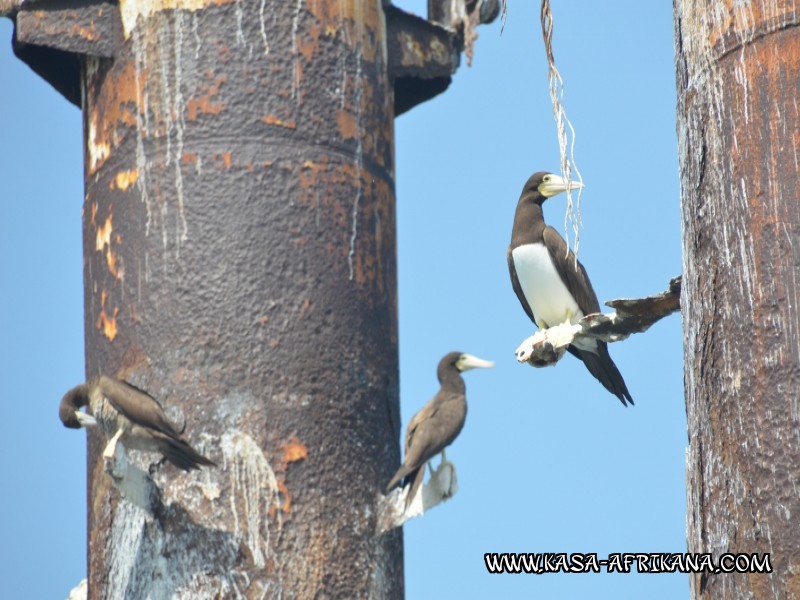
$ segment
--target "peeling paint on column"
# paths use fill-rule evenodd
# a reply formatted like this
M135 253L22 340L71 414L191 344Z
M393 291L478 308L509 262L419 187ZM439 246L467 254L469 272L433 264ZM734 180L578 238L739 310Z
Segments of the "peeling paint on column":
M268 125L274 125L288 129L297 129L297 124L295 120L290 118L285 120L281 119L274 115L264 115L261 120L264 123Z
M105 248L105 247L110 245L110 241L113 230L113 214L109 214L102 226L97 227L95 249L102 252ZM91 218L96 218L96 212Z
M200 95L191 98L186 102L187 116L189 120L193 121L203 115L219 115L225 107L224 102L213 100L219 96L221 87L226 83L228 79L227 75L223 74L213 78L213 82L203 86L200 91Z
M101 291L101 310L96 322L96 328L101 331L108 341L114 341L117 335L117 324L116 319L119 312L119 308L115 306L110 316L107 312L105 307L108 297L108 293L105 289Z
M138 170L134 168L118 172L110 184L110 189L117 189L124 192L131 186L135 184L138 178Z
M124 280L124 269L120 261L118 265L117 255L112 247L112 238L118 247L121 243L121 238L118 233L113 235L113 212L109 214L102 226L97 226L95 245L95 250L102 253L105 257L107 266L109 271L114 278L118 280ZM91 217L92 223L95 223L97 206L93 204L93 212Z

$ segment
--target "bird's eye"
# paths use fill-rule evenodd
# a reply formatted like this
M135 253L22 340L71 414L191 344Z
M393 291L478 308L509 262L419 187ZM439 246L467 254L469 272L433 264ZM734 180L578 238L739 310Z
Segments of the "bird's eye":
M543 177L543 181L545 182L549 182L551 178L551 176L549 175L547 175Z

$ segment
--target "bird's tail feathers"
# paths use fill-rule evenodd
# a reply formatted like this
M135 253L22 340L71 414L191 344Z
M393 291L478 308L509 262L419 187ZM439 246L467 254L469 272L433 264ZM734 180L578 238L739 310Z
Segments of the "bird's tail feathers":
M634 406L634 402L622 376L609 354L606 342L598 342L597 346L598 350L597 354L587 351L578 349L574 352L584 363L589 371L606 389L617 397L625 407L629 403Z
M426 462L414 471L410 473L406 479L406 482L410 481L410 488L406 497L405 509L407 510L417 493L424 479Z
M401 467L395 474L387 485L386 490L387 493L399 485L402 488L409 487L405 507L407 510L424 479L425 469L425 464L415 469L407 470L405 466Z
M187 471L198 469L202 466L217 466L214 462L195 451L190 445L183 440L164 435L159 437L159 450L170 462L178 468Z
M407 473L402 465L391 479L387 485L385 489L386 493L390 492L393 489L399 485L405 477Z

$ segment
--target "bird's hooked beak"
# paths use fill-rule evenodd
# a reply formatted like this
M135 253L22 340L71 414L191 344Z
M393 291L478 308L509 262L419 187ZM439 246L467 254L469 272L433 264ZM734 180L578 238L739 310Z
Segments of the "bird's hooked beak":
M80 410L76 410L75 413L77 419L81 427L89 427L97 425L96 419L90 415Z
M495 362L485 360L469 354L462 354L457 361L456 364L457 369L461 372L475 368L491 368L495 366Z
M581 182L566 180L559 176L554 174L547 174L538 188L542 195L548 198L568 190L579 189L584 186Z

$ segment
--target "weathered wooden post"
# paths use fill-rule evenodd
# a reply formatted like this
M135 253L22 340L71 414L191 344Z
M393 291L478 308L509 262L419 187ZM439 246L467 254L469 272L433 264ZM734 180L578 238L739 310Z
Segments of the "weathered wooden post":
M684 322L685 380L689 435L688 472L688 546L689 552L769 554L773 574L703 574L692 578L693 598L800 598L800 496L796 490L800 474L800 378L800 339L798 291L800 284L800 105L800 12L791 4L758 0L747 2L678 0L674 4L678 95L678 127L682 193L684 270L682 306Z
M294 2L211 0L5 2L0 12L15 19L15 52L83 111L85 148L84 249L86 368L89 377L102 373L125 377L167 404L190 442L219 465L192 475L137 457L157 487L150 505L136 506L113 487L100 455L105 441L93 435L89 445L89 598L313 598L398 598L403 590L401 533L379 534L374 503L399 461L393 118L447 88L474 19L465 21L482 3L456 1L450 28L409 15L378 0L298 0Z

